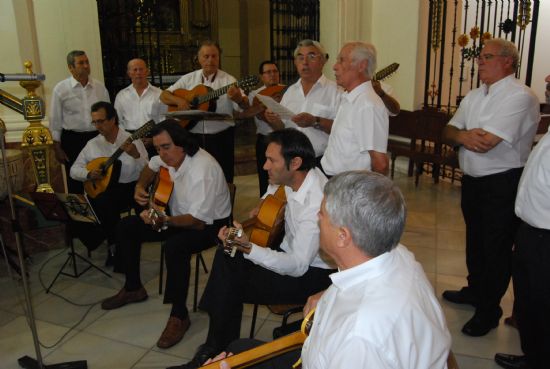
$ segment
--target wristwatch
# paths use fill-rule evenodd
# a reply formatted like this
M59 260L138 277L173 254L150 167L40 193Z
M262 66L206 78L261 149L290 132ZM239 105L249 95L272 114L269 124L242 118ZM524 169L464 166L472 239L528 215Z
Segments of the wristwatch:
M320 130L322 130L322 125L321 127L320 120L321 118L317 116L315 118L315 123L313 124L313 128Z

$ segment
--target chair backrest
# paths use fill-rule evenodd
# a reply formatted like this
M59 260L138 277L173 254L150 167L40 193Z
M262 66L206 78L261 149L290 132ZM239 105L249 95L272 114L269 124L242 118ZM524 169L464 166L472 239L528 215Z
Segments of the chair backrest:
M407 110L401 110L399 114L395 116L390 116L389 121L389 134L392 135L408 138L414 138L416 127L416 117L415 113Z
M422 148L427 141L433 143L434 151L436 153L440 153L442 145L442 133L444 128L450 119L448 113L435 110L436 109L423 109L415 112L416 116L416 125L415 138L422 141Z

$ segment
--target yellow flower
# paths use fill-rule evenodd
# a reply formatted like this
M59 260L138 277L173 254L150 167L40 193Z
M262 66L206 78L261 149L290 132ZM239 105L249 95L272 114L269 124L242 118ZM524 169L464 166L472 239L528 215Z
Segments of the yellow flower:
M468 35L464 34L463 34L459 36L457 42L460 47L464 47L468 44L469 40L469 39Z
M489 32L484 32L481 37L481 41L484 43L486 41L491 39L492 38L492 34Z
M478 38L480 34L480 30L478 26L475 26L471 28L470 33L470 37L475 40L476 39Z

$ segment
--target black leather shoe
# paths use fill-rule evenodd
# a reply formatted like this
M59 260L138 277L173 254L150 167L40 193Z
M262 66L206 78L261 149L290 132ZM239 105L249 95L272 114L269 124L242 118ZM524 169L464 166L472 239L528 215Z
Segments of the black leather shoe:
M500 366L506 369L529 369L527 361L526 356L522 355L513 355L509 354L497 353L494 358L495 362Z
M196 369L202 366L203 363L219 354L222 351L206 344L200 346L192 360L185 364L178 366L172 366L166 369Z
M476 303L476 300L468 287L464 287L460 290L447 290L443 292L442 297L446 300L458 304L469 304L475 307Z
M500 316L491 318L484 317L477 313L463 326L462 331L466 335L474 337L478 337L486 335L492 329L496 328L499 323Z

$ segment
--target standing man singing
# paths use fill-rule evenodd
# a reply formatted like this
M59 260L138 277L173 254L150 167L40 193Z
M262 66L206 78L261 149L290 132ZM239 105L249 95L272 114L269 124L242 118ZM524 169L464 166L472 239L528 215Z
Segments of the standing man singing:
M523 167L528 157L540 117L538 99L530 89L516 79L514 75L519 61L518 51L513 43L502 39L492 39L485 42L478 59L478 73L483 85L469 92L462 101L459 108L443 132L443 141L459 148L459 163L463 172L461 205L466 227L466 264L468 269L467 286L457 291L448 290L443 293L443 298L454 303L474 305L476 309L474 315L462 328L463 333L470 336L483 336L498 325L502 312L500 302L509 285L511 270L512 245L519 222L514 212L516 194Z
M352 42L344 45L339 54L333 68L338 85L346 89L333 125L326 152L321 162L323 169L327 175L334 175L344 171L353 170L368 170L378 172L385 175L388 171L389 162L386 153L389 131L388 113L383 101L374 89L371 80L376 68L376 49L372 44L361 42Z
M68 174L77 157L88 141L97 135L98 131L90 123L90 116L91 106L98 101L110 101L108 92L102 83L90 77L90 66L88 58L85 52L80 50L73 50L67 54L67 65L72 76L58 83L53 89L49 122L49 126L54 142L55 157L60 164L64 164L67 183L69 193L83 193L83 187L82 182L72 179Z
M207 40L202 42L198 52L198 59L201 69L184 75L175 83L161 93L160 100L165 104L177 107L178 110L190 110L190 105L184 98L177 96L172 92L178 89L191 90L195 87L202 84L213 89L218 89L236 82L235 78L219 68L221 50L215 42ZM227 120L223 121L217 120L201 120L190 131L197 137L199 144L217 160L222 168L227 182L233 183L234 171L234 122ZM237 104L243 109L248 107L248 103L238 87L233 86L228 89L227 93L221 96L215 101L216 105L215 112L232 115L234 110L238 110Z
M296 83L288 87L280 103L296 114L289 120L282 120L280 116L268 110L266 114L267 121L276 129L287 128L295 128L302 131L310 140L315 151L316 161L318 167L327 146L333 121L339 106L341 93L334 82L326 78L322 73L323 68L328 59L328 55L322 45L317 41L306 39L299 42L294 52L294 63L300 78Z

